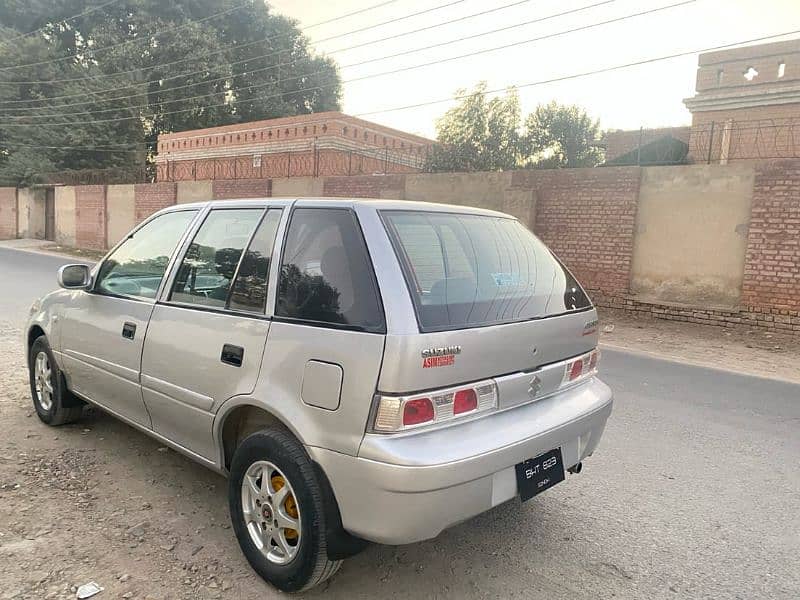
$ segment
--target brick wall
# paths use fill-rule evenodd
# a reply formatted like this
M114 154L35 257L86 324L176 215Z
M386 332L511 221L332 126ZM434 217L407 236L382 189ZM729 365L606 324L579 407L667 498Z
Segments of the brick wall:
M212 195L214 200L244 198L262 198L271 196L271 179L238 179L236 180L214 180L212 183Z
M508 211L533 224L534 230L565 262L585 286L598 306L648 313L657 318L730 326L741 325L800 332L800 160L734 167L715 167L719 170L750 169L752 185L752 211L745 252L740 306L712 307L703 302L672 303L658 297L649 301L631 290L632 268L636 245L638 209L640 197L645 198L647 190L641 186L643 173L657 170L664 175L659 181L683 180L678 192L703 203L708 174L696 167L624 167L591 169L529 170L504 173L457 173L307 178L304 188L290 194L353 197L409 198L477 206ZM102 203L107 194L103 186L75 187L77 244L98 248L105 234L105 216ZM134 187L135 220L139 222L157 210L176 203L177 183L140 184ZM271 196L273 180L255 178L208 181L205 195L218 199ZM16 222L14 190L0 189L0 228ZM720 248L705 229L683 229L681 235L704 236L698 247ZM668 226L652 219L646 223L649 229ZM298 178L275 181L304 181ZM742 275L740 262L736 277Z
M144 184L137 184L134 186L135 208L135 223L139 223L150 215L177 202L177 186L175 183L165 182L164 183Z
M630 284L637 203L641 170L637 166L599 169L577 169L517 171L513 173L512 184L513 188L528 188L534 190L536 198L535 232L565 263L590 292L605 295L628 294Z
M76 187L75 200L75 238L77 247L103 250L107 247L106 222L106 185L92 185Z
M405 189L405 175L385 175L382 176L329 177L325 179L323 187L323 195L333 197L379 198L384 197L386 192L390 191L401 190ZM397 197L393 195L389 197Z
M689 156L693 162L718 162L722 159L729 161L761 159L776 159L796 157L800 149L800 140L797 133L800 128L800 103L790 103L785 105L697 112L693 116L693 123L689 141Z
M775 322L786 324L791 322L790 316L800 317L800 161L783 161L758 165L756 169L741 302L751 311L772 313Z
M0 240L13 239L17 237L18 229L17 199L17 192L16 188L0 187Z

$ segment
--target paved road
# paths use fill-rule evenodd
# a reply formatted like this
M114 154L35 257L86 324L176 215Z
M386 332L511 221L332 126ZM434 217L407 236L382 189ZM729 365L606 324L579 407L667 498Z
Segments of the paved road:
M27 311L34 299L57 287L56 280L56 273L59 267L65 264L85 261L46 254L18 250L0 246L0 295L0 315L13 323L21 323L27 315Z
M599 452L585 463L585 471L526 504L512 502L425 543L399 548L372 547L346 564L324 593L333 598L401 597L512 598L685 598L800 599L800 386L728 372L696 367L607 349L601 362L603 377L616 392L615 410ZM54 271L62 259L0 249L0 273L6 292L0 295L0 314L23 314L33 296L53 286ZM93 423L101 447L117 462L136 462L127 447L143 443L141 434L115 423L101 421ZM189 488L197 481L215 481L179 456L172 485ZM224 485L207 501L220 504L209 513L224 518ZM247 580L241 598L272 593ZM147 476L134 473L128 484L147 489ZM241 563L231 542L224 562ZM160 468L159 455L154 452L153 469Z

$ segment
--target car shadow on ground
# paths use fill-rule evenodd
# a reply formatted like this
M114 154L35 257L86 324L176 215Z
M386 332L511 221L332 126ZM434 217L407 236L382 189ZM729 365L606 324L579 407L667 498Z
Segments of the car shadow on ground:
M399 547L371 545L362 553L346 561L337 575L319 588L305 593L306 597L360 598L389 596L394 597L504 595L510 573L515 579L514 588L526 580L534 581L540 597L569 597L573 591L551 568L567 559L583 564L581 548L569 548L576 539L564 506L559 500L558 488L524 503L513 500L445 531L433 540ZM178 541L171 550L154 543L163 560L173 557L192 564L210 561L226 565L230 569L241 598L273 591L253 574L240 551L229 523L226 479L164 446L157 441L95 408L90 408L80 423L69 428L70 434L84 437L83 441L96 448L98 462L106 463L105 472L97 468L95 492L100 502L116 503L118 490L108 473L128 472L127 494L152 508L145 514L156 537L162 537L168 529ZM129 517L131 525L142 515ZM153 548L148 547L144 554L151 555Z

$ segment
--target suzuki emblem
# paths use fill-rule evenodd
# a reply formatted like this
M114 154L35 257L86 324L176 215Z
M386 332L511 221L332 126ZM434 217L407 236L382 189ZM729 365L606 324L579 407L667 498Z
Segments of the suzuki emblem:
M537 395L541 389L542 385L541 379L537 375L533 375L535 376L529 382L528 394L533 397Z

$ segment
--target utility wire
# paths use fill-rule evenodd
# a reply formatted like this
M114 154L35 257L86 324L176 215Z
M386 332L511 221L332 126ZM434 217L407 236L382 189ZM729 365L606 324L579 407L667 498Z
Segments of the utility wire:
M594 4L503 27L418 48L414 48L385 56L375 57L358 62L341 66L341 70L385 60L444 46L533 24L566 15L583 11L614 2L617 0L604 0ZM84 112L70 113L52 112L46 115L30 115L8 114L8 118L50 118L54 116L60 116L82 114L95 114L120 110L120 106ZM230 79L230 75L222 77L158 90L160 94ZM221 92L216 92L164 101L131 108L146 108L176 102L214 96ZM88 100L54 107L34 107L23 109L6 109L15 111L28 110L42 110L43 108L56 111L69 106L79 106L89 104ZM294 65L296 61L285 63L248 71L248 75ZM99 100L97 102L109 102L141 97L142 93ZM370 44L364 43L332 51L330 55ZM308 76L301 75L294 77L286 78L282 81L291 81ZM388 38L382 38L369 43L381 42ZM324 74L322 70L310 75ZM687 4L697 0L685 0ZM246 89L253 89L259 86L250 86ZM440 26L450 22L445 22L435 26ZM272 85L271 81L265 85ZM429 26L423 29L433 28ZM522 0L526 2L531 0Z
M359 48L418 33L513 7L530 2L535 0L517 0L515 2L411 30L337 49L325 54L334 54ZM466 0L458 0L449 3L407 15L398 19L394 19L369 26L370 29L451 6ZM18 103L41 102L76 97L85 97L85 92L73 94L26 100L0 101L0 108L5 104ZM162 84L167 81L184 78L191 75L206 73L207 69L186 72L171 76L142 82L136 85ZM68 103L50 107L37 106L16 108L11 107L7 110L23 111L36 110L44 108L59 108L87 104L88 100L74 103ZM259 60L282 54L284 50L251 57L229 63L233 65ZM249 75L256 72L294 65L299 61L295 60L288 63L283 63L264 68L245 72ZM164 92L207 83L232 77L228 76L215 80L206 80L183 86L176 86L159 91ZM367 28L361 28L353 31L345 32L320 41L325 41L351 35L363 31ZM103 90L97 90L93 92L98 94L119 91L128 86L122 86ZM136 95L99 99L99 101L110 101L138 96ZM606 0L586 8L614 2L618 0ZM0 84L9 83L45 83L41 81L33 82L0 82ZM584 9L576 9L568 12L577 12ZM165 65L156 65L153 69L162 67Z
M429 66L441 64L514 47L606 25L692 3L697 0L685 0L678 3L623 16L529 39L455 56L390 70L323 85L297 89L289 93L295 93L323 90L344 83L350 83L408 71ZM230 102L171 111L161 112L159 116L178 114L218 107L229 106ZM126 121L142 118L139 116L130 116L86 121L82 124L97 124ZM18 119L31 118L51 118L61 116L78 116L83 114L90 115L94 113L83 112L75 114L24 116L9 117ZM273 98L284 97L285 93L281 92L276 94L246 98L248 102L268 100ZM206 94L193 97L187 97L170 101L165 101L164 104L172 102L182 102L209 97L218 94ZM306 74L285 80L299 79L325 73L321 71L316 73ZM273 85L274 81L248 87L250 90ZM38 123L10 123L4 127L25 126ZM72 125L72 122L46 123L47 126ZM380 58L380 60L410 53L410 50L394 55ZM349 66L354 66L371 62L378 59L370 59ZM135 107L127 107L127 109L145 109L152 105ZM461 39L468 39L476 36L468 36Z
M45 31L50 25L63 24L87 15L107 7L119 1L120 0L111 0L105 3L95 6L80 13L57 21L20 35L8 39L0 40L0 45L7 45L35 34Z
M485 94L501 93L510 88L519 89L533 87L591 76L674 59L702 53L717 51L793 35L800 33L800 29L781 33L749 39L727 44L690 50L652 58L581 72L559 77L512 85L485 91ZM467 98L470 93L417 103L359 113L351 116L362 117L430 106L459 100Z
M158 69L201 58L207 58L233 49L240 50L250 46L292 36L293 32L277 36L271 36L237 45L230 44L217 50L197 56L192 56L169 62L152 65L151 69ZM323 42L397 22L467 1L465 0L452 0L448 3L438 6L429 8L375 24L319 40L315 43ZM400 1L401 0L388 0L377 4L323 21L312 24L300 29L301 32L375 9ZM81 77L57 79L51 80L31 80L27 81L15 80L0 81L0 84L15 85L51 84L86 80L86 76ZM132 74L141 71L141 68L96 75L93 79L102 79ZM176 77L184 76L204 71L186 72ZM153 35L158 35L170 30L165 30ZM54 99L66 96L48 98ZM276 52L271 55L280 54Z
M248 0L241 4L196 20L188 20L181 24L167 28L151 35L147 35L130 40L120 42L106 46L95 48L87 48L86 53L90 52L93 56L100 52L105 52L109 50L140 43L144 41L149 41L156 37L166 33L174 33L188 27L208 21L231 13L253 4L252 0ZM76 58L75 54L58 58L54 58L47 60L4 67L0 68L0 72L9 71L27 67L45 65L52 65L67 61L74 61Z

